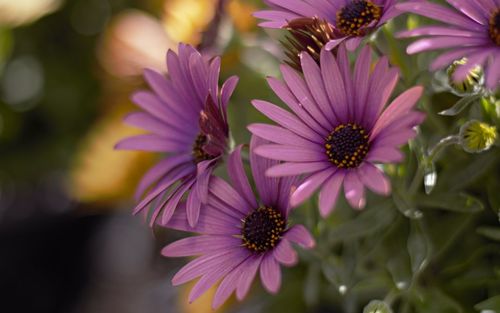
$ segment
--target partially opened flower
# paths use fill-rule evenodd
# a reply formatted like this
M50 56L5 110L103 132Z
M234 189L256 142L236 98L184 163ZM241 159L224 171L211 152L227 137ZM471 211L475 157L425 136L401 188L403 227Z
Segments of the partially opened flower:
M163 225L170 228L197 233L198 235L174 242L163 249L162 254L169 257L198 256L186 265L174 276L172 281L175 286L201 277L190 292L189 301L193 301L215 284L220 281L212 306L216 308L225 302L235 290L238 299L244 299L258 270L263 285L270 293L275 293L279 290L281 283L280 265L291 266L297 262L297 254L290 243L295 243L305 248L312 248L315 244L311 234L301 225L288 226L290 190L297 181L295 177L275 178L266 177L264 173L270 166L277 165L277 161L268 160L254 154L255 148L266 142L254 136L251 141L250 150L251 169L259 197L255 196L250 185L242 164L240 146L229 156L228 169L232 185L217 177L213 178L210 185L210 194L207 208L200 213L200 218L196 227L190 227L186 222L185 210L177 210L170 222Z
M237 77L232 77L227 80L220 91L218 85L220 66L220 58L208 61L190 45L179 44L179 55L170 50L167 54L168 78L152 70L145 70L145 78L153 91L139 91L133 95L133 101L145 111L133 113L125 118L126 123L146 130L151 133L124 139L116 145L116 149L140 150L166 153L166 157L145 174L137 189L136 196L138 200L145 194L147 194L133 212L138 213L153 205L151 224L161 215L164 222L168 221L179 203L187 192L187 219L191 226L196 224L202 204L207 202L209 180L214 169L221 161L227 150L229 132L226 111L230 97L238 81Z
M396 0L342 0L336 1L314 0L264 0L270 9L259 11L254 14L256 17L265 20L258 25L263 27L272 28L287 28L289 24L296 19L307 18L317 18L333 26L336 34L326 45L327 49L331 50L341 42L345 40L349 50L354 50L365 36L369 34L385 23L399 14L395 7Z
M412 54L432 50L448 50L435 59L431 66L431 70L437 70L443 68L464 57L467 58L467 62L455 70L454 79L458 81L464 80L473 68L480 66L484 66L486 84L489 89L496 89L500 83L500 0L446 0L455 10L433 3L423 1L402 3L397 6L400 10L418 14L448 24L444 26L425 26L400 33L398 37L412 37L429 36L412 43L407 49L407 53Z
M319 207L322 215L327 216L334 208L339 191L343 184L345 195L350 205L355 208L363 208L365 204L365 186L377 193L387 195L390 191L390 182L374 163L391 163L401 161L404 155L397 148L416 136L414 127L423 121L425 114L412 110L422 93L422 87L415 87L406 91L394 100L388 107L384 108L398 81L398 69L389 67L387 58L381 58L371 71L371 50L367 46L362 50L356 62L353 73L351 71L346 50L342 44L339 48L337 59L323 48L319 67L308 53L302 53L302 69L304 77L287 65L281 66L284 82L269 77L268 82L273 90L293 112L287 111L266 101L254 100L253 105L261 112L280 125L253 124L249 126L250 132L274 143L261 146L255 151L260 155L285 162L268 169L267 175L280 177L290 175L309 174L292 195L291 201L292 205L298 205L311 196L317 189L321 189L319 196Z

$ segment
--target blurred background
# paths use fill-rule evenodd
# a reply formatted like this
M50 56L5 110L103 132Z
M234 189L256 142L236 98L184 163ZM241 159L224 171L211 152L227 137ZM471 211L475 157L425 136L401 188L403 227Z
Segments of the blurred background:
M210 312L210 294L191 305L187 305L187 288L173 289L169 280L182 263L160 258L160 247L175 237L162 233L152 233L140 219L131 216L133 191L139 178L158 156L150 153L114 151L113 146L121 138L137 133L136 129L122 125L121 118L135 109L129 98L133 90L146 87L140 74L147 67L166 73L165 56L167 49L175 49L179 41L202 47L211 55L225 52L222 77L244 73L243 84L249 84L277 70L271 54L263 52L255 34L257 24L250 14L259 4L256 0L0 0L0 296L3 312ZM249 109L249 94L236 93L231 111ZM246 141L248 135L242 126L234 135L239 142ZM246 114L232 115L236 119L246 118Z
M196 45L209 54L222 55L222 79L237 74L241 79L229 107L230 125L236 143L248 143L247 124L266 120L250 106L250 100L257 98L280 103L265 84L264 79L267 75L279 76L278 66L284 55L279 45L280 32L259 29L250 13L264 6L260 0L0 0L0 312L101 313L214 312L209 308L214 289L191 305L186 301L190 286L171 288L170 279L186 260L164 259L159 252L165 244L180 237L178 233L149 229L140 218L131 216L133 190L142 174L160 156L150 153L114 151L113 146L120 139L139 131L120 122L126 114L137 109L128 99L134 90L147 87L141 76L143 68L153 68L166 74L165 53L180 41ZM454 105L460 98L446 90L437 88L427 68L434 55L407 56L403 51L408 41L396 40L393 35L397 30L413 27L424 21L420 18L403 16L390 23L375 35L379 47L403 73L396 94L418 83L429 86L420 107L429 114L419 139L406 148L407 163L385 168L394 181L393 207L384 206L383 198L369 194L370 208L361 213L351 211L341 199L339 207L329 220L320 220L313 199L308 209L294 212L314 233L320 244L315 252L301 253L301 265L284 271L283 286L278 296L270 296L256 283L244 303L231 301L217 312L358 313L372 299L392 298L394 290L405 296L393 302L405 312L475 312L492 313L491 304L473 305L500 293L500 231L498 224L500 213L500 153L498 147L481 155L469 155L457 147L450 147L431 174L439 177L433 196L428 196L416 185L419 198L405 199L402 187L411 182L420 154L443 138L457 132L461 125L473 116L500 126L500 111L495 111L493 104L478 105L454 118L439 117L437 113ZM496 297L493 304L500 306L500 297Z

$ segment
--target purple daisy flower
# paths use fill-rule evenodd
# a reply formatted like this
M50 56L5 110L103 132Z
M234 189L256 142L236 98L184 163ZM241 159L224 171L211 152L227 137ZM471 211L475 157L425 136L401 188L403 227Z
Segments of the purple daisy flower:
M335 30L336 36L325 45L329 51L345 40L348 49L352 51L356 49L363 38L368 34L399 14L400 12L395 8L396 0L340 0L336 1L320 0L263 0L271 9L256 12L254 16L266 21L260 23L259 26L269 28L286 28L290 22L296 19L316 17L331 24Z
M179 270L172 280L173 285L179 285L201 277L191 291L188 301L192 302L220 280L219 285L213 300L213 307L217 308L225 302L235 290L239 301L245 297L257 272L260 271L260 276L263 286L271 293L275 293L279 290L281 283L280 265L291 266L297 263L298 256L290 243L295 243L305 248L312 248L315 244L314 239L303 225L288 226L288 217L290 209L289 198L291 188L297 181L295 177L277 178L270 178L263 175L269 167L279 164L278 162L257 156L253 151L260 145L267 142L253 135L250 146L250 158L251 168L260 200L255 197L244 170L241 157L241 145L229 156L228 169L232 185L217 177L213 178L210 185L210 194L207 207L200 214L200 218L196 227L190 227L186 222L186 211L180 209L175 212L173 218L163 226L179 230L198 233L199 236L190 237L174 242L163 249L162 254L168 257L198 256Z
M410 54L431 50L447 49L451 51L441 54L431 65L431 70L437 70L449 65L456 60L466 57L468 61L456 70L453 78L457 81L465 80L469 72L477 66L485 66L486 84L488 88L494 90L500 84L500 0L446 0L457 12L437 4L422 1L404 3L397 6L400 10L414 13L449 24L445 26L426 26L400 33L398 37L409 37L428 36L433 38L420 39L409 46L406 51Z
M138 201L146 192L147 194L134 210L134 215L153 205L151 224L162 214L162 222L168 222L182 198L187 192L187 219L190 225L196 225L202 204L207 202L209 180L215 167L220 163L227 150L229 132L226 112L229 101L238 81L238 77L231 77L225 82L220 91L218 85L220 66L220 57L208 61L195 49L189 45L179 44L178 55L169 49L167 54L168 78L152 70L145 70L145 78L152 90L136 92L131 99L145 112L132 113L125 118L126 123L146 130L151 133L124 139L116 145L116 149L138 150L168 153L166 157L146 173L139 185L135 196Z
M397 83L399 76L397 69L389 67L387 57L381 58L371 71L371 51L369 47L363 48L356 62L353 73L351 72L346 49L343 44L339 47L337 59L323 48L319 67L308 53L301 53L303 77L287 65L282 65L281 70L285 82L272 78L268 78L268 83L275 93L294 113L289 112L269 102L254 100L253 105L266 116L280 125L253 124L248 127L252 133L274 143L261 146L255 151L260 155L285 162L268 169L267 175L278 177L290 175L309 174L292 195L291 204L296 207L320 188L319 199L319 206L322 216L327 216L333 209L341 186L350 205L355 208L363 208L365 204L364 186L379 194L386 195L390 193L390 182L374 163L391 163L401 161L403 156L398 147L417 135L414 127L424 120L425 114L412 110L424 89L418 86L406 91L398 97L386 109L383 109Z

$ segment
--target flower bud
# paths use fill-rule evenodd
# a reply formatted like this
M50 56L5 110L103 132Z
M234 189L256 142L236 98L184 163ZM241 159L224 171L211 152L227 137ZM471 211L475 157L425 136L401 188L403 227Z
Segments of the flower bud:
M463 59L455 61L448 67L447 72L448 80L448 84L454 92L460 95L477 93L480 89L484 81L483 71L481 67L477 66L470 70L465 79L461 81L456 81L453 77L458 67L467 63L467 59L463 57Z
M470 153L479 153L488 150L495 142L497 138L497 131L495 126L491 126L485 123L475 120L471 120L463 125L460 130L459 136L461 144L464 150Z

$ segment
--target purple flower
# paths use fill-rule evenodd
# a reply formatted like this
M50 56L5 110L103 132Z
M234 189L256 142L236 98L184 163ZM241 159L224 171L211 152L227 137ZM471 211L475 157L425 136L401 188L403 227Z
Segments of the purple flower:
M265 101L254 100L253 105L262 113L280 125L253 124L249 126L250 132L274 143L258 147L256 153L272 159L286 161L269 169L267 175L278 177L290 175L309 174L291 197L291 204L295 206L301 203L313 194L317 189L321 189L319 196L319 206L322 216L327 216L333 209L341 186L350 205L355 208L363 208L365 204L364 186L377 193L386 195L390 193L390 182L374 163L391 163L401 161L403 156L398 147L417 135L414 127L422 122L425 114L412 110L423 91L422 87L413 87L397 97L385 110L384 107L397 83L399 77L397 68L390 68L386 57L381 58L371 71L371 50L367 46L362 50L356 62L353 73L350 70L349 61L345 47L339 46L337 59L323 48L319 67L308 53L302 53L302 69L304 77L287 65L282 65L281 70L285 82L272 78L268 78L268 83L275 93L294 113L289 112Z
M315 241L303 225L288 226L288 217L290 209L289 198L291 188L297 181L295 177L277 178L270 178L263 175L270 166L278 165L277 161L265 159L254 154L256 147L267 142L254 136L250 145L250 163L257 190L260 196L260 201L255 197L242 164L240 146L229 156L228 169L232 185L215 176L211 182L207 208L200 212L200 218L196 227L190 227L186 222L186 210L177 210L171 220L163 226L179 230L198 233L198 236L190 237L174 242L163 249L162 254L168 257L198 256L186 265L171 280L175 286L201 277L191 291L189 301L193 301L201 295L213 285L220 281L212 306L216 308L225 302L235 290L239 301L245 297L258 270L264 287L271 293L277 293L281 284L280 264L290 266L296 264L298 257L291 244L293 242L305 248L313 248Z
M329 51L345 40L348 49L352 50L356 49L363 38L368 34L399 14L400 12L395 8L396 0L339 0L335 1L321 0L263 0L271 9L255 12L255 17L265 20L258 25L269 28L286 28L290 22L296 19L316 17L333 25L336 32L336 38L331 40L326 46Z
M471 70L479 65L485 67L487 87L493 90L498 87L500 80L500 0L447 0L458 12L437 4L422 1L405 3L397 6L400 10L414 13L449 24L445 26L426 26L400 33L398 37L407 37L428 36L432 38L421 39L408 46L407 51L410 54L431 50L446 49L450 50L440 55L431 65L431 70L438 70L452 63L456 60L466 57L467 61L465 65L459 67L454 74L454 80L463 81Z
M136 92L131 99L145 111L130 114L125 119L126 123L146 130L151 133L124 139L116 145L116 149L139 150L167 153L165 158L147 172L140 183L135 196L138 200L146 193L145 197L135 208L134 215L151 206L155 209L152 210L151 226L161 213L162 222L168 222L183 196L187 193L187 219L190 225L196 225L202 205L207 202L208 184L213 171L226 152L229 133L226 111L229 99L236 86L238 78L233 76L225 82L220 91L218 85L220 66L220 58L215 58L209 61L191 46L179 44L178 55L170 50L167 54L168 78L152 70L145 70L145 78L152 90Z

